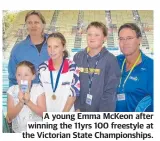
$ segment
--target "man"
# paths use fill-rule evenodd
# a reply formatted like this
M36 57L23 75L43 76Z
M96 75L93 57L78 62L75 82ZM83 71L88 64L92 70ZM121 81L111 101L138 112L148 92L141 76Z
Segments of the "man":
M120 49L123 54L124 55L119 55L117 58L121 69L122 77L121 77L119 86L117 90L117 100L116 111L119 112L136 112L153 111L153 60L145 55L140 49L141 39L142 41L142 36L141 32L139 28L136 24L132 23L126 23L119 28L118 35Z

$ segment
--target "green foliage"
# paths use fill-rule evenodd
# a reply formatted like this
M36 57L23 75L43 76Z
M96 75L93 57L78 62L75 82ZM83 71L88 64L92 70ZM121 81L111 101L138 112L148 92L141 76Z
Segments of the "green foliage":
M3 34L5 34L8 29L13 23L17 15L17 13L13 12L3 11Z

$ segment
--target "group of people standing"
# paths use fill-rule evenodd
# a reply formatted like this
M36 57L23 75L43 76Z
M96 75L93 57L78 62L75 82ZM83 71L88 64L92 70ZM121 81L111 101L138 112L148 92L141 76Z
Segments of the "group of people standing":
M55 32L49 35L44 33L45 23L46 25L45 19L39 11L29 11L26 16L25 19L26 26L29 34L26 39L15 45L12 50L10 57L8 66L9 76L9 83L10 87L7 92L8 94L8 105L7 118L8 122L12 122L12 128L14 132L20 132L26 130L27 121L37 121L42 120L43 112L105 112L136 112L153 111L153 60L145 55L140 49L140 46L142 39L141 31L137 25L133 23L126 23L119 28L118 33L119 46L122 53L123 54L116 57L107 50L103 45L107 38L107 28L103 23L96 21L90 23L87 28L87 47L83 50L75 54L72 60L68 56L65 37L60 32ZM28 87L27 91L23 92L21 88L21 81L27 81Z

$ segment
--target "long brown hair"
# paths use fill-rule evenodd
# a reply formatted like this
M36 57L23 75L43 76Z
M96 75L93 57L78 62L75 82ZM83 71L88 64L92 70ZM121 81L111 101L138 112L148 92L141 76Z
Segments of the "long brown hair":
M60 39L63 46L67 45L66 44L66 40L63 34L59 32L55 32L51 34L50 34L47 39L48 42L48 39L52 37ZM63 53L64 54L64 58L67 58L69 55L67 50L64 50Z

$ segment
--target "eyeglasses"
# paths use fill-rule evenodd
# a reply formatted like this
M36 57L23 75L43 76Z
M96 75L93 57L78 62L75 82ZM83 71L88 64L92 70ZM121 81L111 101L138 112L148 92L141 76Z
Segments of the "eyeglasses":
M121 42L134 40L132 39L136 38L138 37L131 37L129 36L125 38L121 37L120 37L117 39Z

